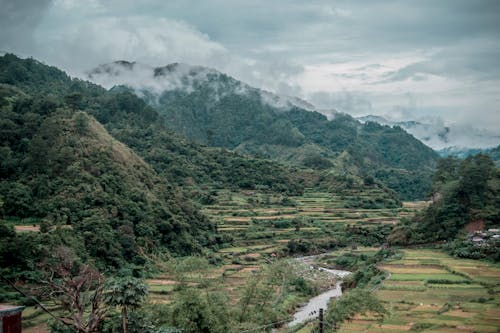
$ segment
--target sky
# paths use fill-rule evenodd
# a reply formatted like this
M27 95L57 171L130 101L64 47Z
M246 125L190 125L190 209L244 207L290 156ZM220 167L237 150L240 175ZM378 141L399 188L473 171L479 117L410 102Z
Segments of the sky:
M100 64L120 60L135 61L155 66L178 62L212 67L256 87L280 94L301 97L327 112L333 109L356 116L379 115L394 121L413 119L458 126L462 128L472 127L500 134L500 1L494 0L364 0L337 1L333 0L122 0L0 0L0 51L32 57L65 70L71 75L83 77L84 73Z

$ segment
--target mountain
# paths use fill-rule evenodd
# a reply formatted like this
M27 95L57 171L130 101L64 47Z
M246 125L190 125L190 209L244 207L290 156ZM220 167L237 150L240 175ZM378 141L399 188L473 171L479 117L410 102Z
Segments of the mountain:
M446 126L441 119L428 119L420 121L411 120L407 121L392 121L380 116L370 115L356 118L364 123L369 121L391 126L398 126L404 129L415 137L434 149L442 156L447 156L451 154L464 157L471 155L480 151L480 150L490 148L496 146L500 143L500 135L494 132L469 126L459 125L454 125Z
M225 240L199 209L197 203L191 198L210 199L204 187L251 188L257 187L287 194L300 194L303 189L303 180L294 178L294 169L273 162L248 157L225 149L200 146L181 137L166 128L165 119L138 97L131 93L110 91L89 82L71 78L59 69L45 65L33 59L21 59L11 54L0 56L0 237L12 237L7 225L23 221L41 225L43 233L39 236L33 235L25 245L22 241L11 241L20 248L9 247L17 261L9 262L10 266L25 265L21 271L33 269L30 265L43 259L47 252L61 245L71 246L83 258L93 258L103 267L122 267L124 263L142 265L150 254L167 251L180 255L199 252L206 247L216 246Z
M226 147L240 152L281 161L289 164L327 170L341 177L348 174L364 177L373 176L399 193L405 199L424 197L430 188L430 177L437 158L437 154L401 129L371 123L364 124L346 114L333 113L331 119L314 110L313 106L297 99L283 97L255 88L213 69L176 63L156 68L129 62L118 62L101 66L89 72L89 78L98 83L106 85L113 91L133 91L164 117L169 128L203 144L216 147Z
M500 145L493 148L471 148L457 147L455 146L442 149L437 152L441 155L439 156L445 157L452 156L464 159L470 156L476 155L482 153L490 156L496 165L499 166L500 164Z
M78 238L70 242L83 246L82 256L93 257L106 267L119 267L125 262L141 263L144 259L142 253L162 247L180 255L199 251L202 247L216 244L215 227L197 210L191 201L160 178L156 172L133 151L112 137L104 127L86 113L74 110L65 105L55 105L46 100L35 100L25 93L13 94L14 89L1 85L1 138L0 182L2 209L1 213L6 220L31 219L48 228L71 226Z

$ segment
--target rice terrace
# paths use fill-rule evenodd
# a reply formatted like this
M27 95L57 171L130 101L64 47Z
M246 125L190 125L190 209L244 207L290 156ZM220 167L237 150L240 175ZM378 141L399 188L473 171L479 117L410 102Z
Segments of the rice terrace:
M500 0L395 1L391 0L238 1L224 0L185 1L79 0L0 0L0 333L285 333L500 332Z

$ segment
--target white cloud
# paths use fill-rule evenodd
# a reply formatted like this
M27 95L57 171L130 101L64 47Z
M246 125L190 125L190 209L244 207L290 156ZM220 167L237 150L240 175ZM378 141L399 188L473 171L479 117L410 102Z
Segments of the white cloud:
M132 0L0 0L0 49L34 57L67 70L74 76L99 64L122 59L157 66L178 62L214 67L254 86L285 95L293 95L318 103L320 108L337 109L359 115L370 113L389 116L395 119L418 118L433 115L441 116L447 123L471 124L497 131L500 127L500 47L500 2L492 0L463 1L453 0L405 2L381 1L287 1L286 6L280 1L187 0L177 1L145 0L140 2Z
M78 22L47 35L45 30L37 35L39 43L44 45L43 56L71 71L82 71L94 67L100 63L105 63L116 60L125 60L138 61L155 66L163 65L174 62L184 62L196 64L207 64L219 61L227 56L227 51L223 46L184 22L163 18L153 18L141 16L136 16L120 18L106 16Z

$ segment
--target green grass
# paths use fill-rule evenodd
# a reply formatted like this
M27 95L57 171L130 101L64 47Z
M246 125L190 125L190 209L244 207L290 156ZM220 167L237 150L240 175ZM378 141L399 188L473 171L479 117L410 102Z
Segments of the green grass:
M465 281L464 277L458 275L446 273L440 274L400 274L392 274L391 279L395 281L418 281L422 280L426 281L431 280L444 280L456 282Z
M383 281L381 287L375 294L385 305L390 313L381 324L368 322L362 317L344 325L339 332L406 332L410 331L433 332L496 332L500 326L500 300L499 291L491 293L484 281L496 277L498 283L500 276L500 269L498 265L485 262L452 258L444 252L430 249L418 249L414 250L404 250L404 257L400 260L386 262L384 266L405 264L410 265L435 264L443 267L451 273L443 274L392 274L388 280ZM467 272L467 279L459 269L465 267L476 268ZM448 283L428 283L429 280L441 280Z

